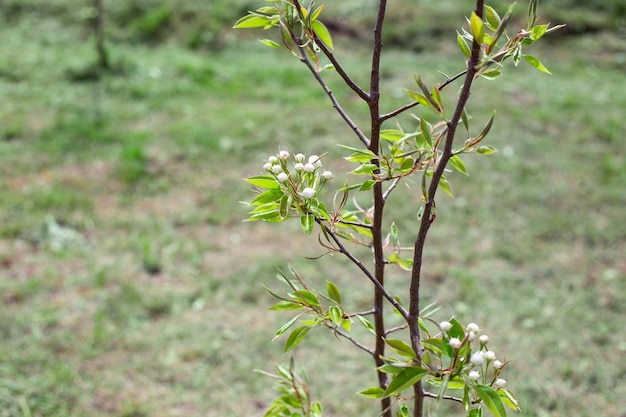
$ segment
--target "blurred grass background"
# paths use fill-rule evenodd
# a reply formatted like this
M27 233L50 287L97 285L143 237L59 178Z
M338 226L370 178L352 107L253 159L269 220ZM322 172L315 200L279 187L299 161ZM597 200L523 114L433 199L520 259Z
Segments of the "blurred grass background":
M272 362L284 362L280 342L269 344L275 329L288 317L265 310L272 302L260 285L273 283L276 268L293 264L314 284L335 280L354 309L368 305L369 293L351 267L335 257L312 263L301 258L322 253L315 240L301 236L295 223L282 227L241 223L246 209L237 203L250 197L242 178L257 173L266 156L279 148L308 153L329 152L325 164L337 171L346 168L333 144L353 140L305 68L284 52L269 50L254 40L269 34L231 30L233 22L261 1L105 0L107 41L113 70L105 75L94 72L95 52L91 24L94 14L92 3L63 0L3 0L0 11L0 416L176 416L261 415L273 395L269 382L251 369L272 370ZM442 305L441 320L452 314L479 323L491 337L495 350L513 361L506 376L522 401L524 416L624 416L626 389L624 318L626 311L626 158L623 144L625 128L626 8L622 1L545 0L539 7L545 21L568 24L532 51L556 74L550 78L526 66L508 69L498 82L478 82L470 110L478 128L496 108L496 122L487 142L501 151L493 156L465 158L472 177L452 176L455 199L442 198L427 257L426 298ZM431 83L441 80L437 70L456 74L464 61L455 46L455 31L472 5L447 0L424 4L398 0L389 3L383 85L386 109L406 102L403 93L417 71ZM372 384L371 364L321 330L295 358L307 364L315 395L322 400L327 415L376 415L377 407L353 393ZM361 82L368 76L365 66L374 1L328 1L324 15L335 37L337 54ZM409 242L415 229L415 206L397 198L394 209ZM365 120L365 111L331 74L328 83L357 120ZM401 289L406 278L398 272L391 279L391 287ZM445 415L447 408L433 408L430 415ZM418 203L420 194L414 189L409 203ZM503 12L507 2L500 0L492 4ZM523 18L525 5L519 3L516 16Z

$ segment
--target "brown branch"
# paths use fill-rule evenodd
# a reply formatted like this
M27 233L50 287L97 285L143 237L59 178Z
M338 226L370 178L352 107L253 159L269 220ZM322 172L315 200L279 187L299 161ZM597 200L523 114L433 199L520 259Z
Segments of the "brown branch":
M375 355L374 351L361 343L348 334L345 333L337 328L338 327L330 324L331 323L325 322L325 325L331 329L332 329L334 333L348 340L349 341L358 348L366 352L370 355L373 356Z
M420 308L420 288L424 246L429 229L434 220L435 196L446 166L452 155L452 148L458 124L470 95L471 87L477 72L477 65L480 61L480 45L475 39L472 44L470 59L467 63L467 68L463 85L452 117L447 123L447 130L442 154L433 173L427 194L427 198L415 244L413 264L410 287L409 324L411 343L420 363L421 362L422 352L420 331L418 323ZM423 406L424 392L420 381L414 385L415 395L413 417L423 417ZM484 12L484 0L476 0L475 14L483 20Z

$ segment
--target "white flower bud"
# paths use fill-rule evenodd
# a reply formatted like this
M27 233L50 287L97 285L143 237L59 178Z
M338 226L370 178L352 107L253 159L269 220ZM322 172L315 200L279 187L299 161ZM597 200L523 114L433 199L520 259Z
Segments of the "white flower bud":
M480 373L477 371L470 371L468 377L469 375L469 379L472 380L476 381L480 376Z
M479 338L480 343L483 345L487 344L489 340L489 337L486 335L481 335Z
M278 174L282 172L282 169L280 165L273 165L271 168L271 169L274 174Z
M475 323L469 323L466 328L468 332L472 332L477 333L480 331L479 326Z
M278 162L278 158L275 156L273 155L269 157L268 160L269 163L273 164L277 162Z
M327 180L331 180L334 176L332 172L330 171L325 171L321 174L323 178Z
M499 378L497 379L496 379L495 383L494 383L496 387L500 388L504 388L506 386L507 382L505 379L501 379Z
M310 164L314 164L315 168L316 167L322 166L320 157L317 155L313 155L309 157L308 161Z
M315 191L313 188L307 187L302 190L300 194L306 199L310 199L314 197L315 195Z
M474 340L476 336L475 332L471 331L470 330L467 334L468 339L469 341L473 341Z
M288 159L290 155L288 151L282 150L281 150L278 155L280 159L284 160Z
M444 322L439 323L439 325L443 331L447 331L451 329L452 328L452 324L451 323L447 321L442 321Z
M458 349L461 345L461 341L457 338L451 338L449 341L450 346L454 349Z
M301 163L304 162L305 158L305 155L301 153L299 153L295 155L294 158L296 161L297 162Z
M300 172L304 170L304 165L302 163L298 162L299 163L296 163L294 167L296 171Z
M482 352L477 352L471 356L470 361L473 365L480 366L484 364L485 360L483 356Z
M501 361L497 360L495 360L492 365L495 369L499 369L503 367L503 363Z
M487 351L484 353L484 357L488 360L492 361L496 359L496 356L494 352L492 351Z
M286 181L288 179L288 175L286 173L282 172L277 175L277 177L278 181L282 183Z
M315 168L314 164L310 163L308 163L304 165L304 171L309 172L314 172L315 170Z
M272 167L272 164L268 162L263 165L263 169L267 171L271 171Z

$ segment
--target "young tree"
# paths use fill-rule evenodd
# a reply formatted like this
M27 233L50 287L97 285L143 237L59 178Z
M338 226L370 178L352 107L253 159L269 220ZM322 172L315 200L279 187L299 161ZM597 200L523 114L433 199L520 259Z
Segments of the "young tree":
M472 134L467 107L474 81L479 77L498 78L506 60L511 58L517 65L523 58L542 72L550 73L537 58L525 53L526 48L559 26L537 23L536 0L530 0L526 26L512 35L506 30L511 19L512 7L502 16L479 0L467 19L467 26L457 33L457 44L467 59L459 73L433 86L415 75L415 90L405 89L409 100L404 106L385 112L381 109L380 70L383 32L387 1L379 0L373 33L369 86L365 89L355 81L334 54L332 35L319 18L324 7L300 0L266 0L269 4L241 18L234 28L277 28L283 45L268 39L260 41L265 45L287 50L303 63L327 95L336 111L355 134L358 146L339 144L348 154L345 159L357 165L350 173L363 178L355 184L348 184L338 189L332 209L322 200L320 192L334 175L323 169L320 156L291 155L285 149L269 157L263 168L266 173L246 179L256 189L257 195L250 203L249 221L280 222L292 217L299 217L303 231L310 235L317 227L320 243L329 251L344 255L370 284L373 291L373 307L365 312L345 311L340 288L328 281L324 292L312 289L296 271L279 275L289 292L285 295L270 293L280 301L272 309L299 311L276 332L276 337L289 332L285 345L286 352L301 343L312 328L327 327L371 357L376 367L377 383L359 394L379 400L382 416L391 417L395 408L400 416L422 417L426 397L461 402L469 417L481 416L484 407L498 417L506 415L505 406L519 411L518 402L501 375L508 362L500 361L488 347L489 339L475 323L462 324L454 318L439 322L427 318L430 306L422 307L421 292L424 250L429 231L436 218L437 191L450 192L446 172L449 167L467 174L461 156L468 153L491 154L495 149L480 144L492 126L493 115L477 134ZM398 190L397 185L411 177L421 184L422 203L419 209L419 225L410 257L404 256L399 248L398 229L393 222L388 234L383 228L389 196ZM306 386L293 371L293 362L289 368L279 367L280 395L267 412L267 416L299 415L318 416L323 412L320 403L312 402ZM331 91L322 75L327 68L335 69L348 88L368 106L370 119L367 127L357 125ZM417 115L417 130L385 129L384 124L402 114L419 108L435 114L439 122L432 123ZM391 264L407 269L406 305L387 290L385 280L386 270ZM366 209L347 210L346 205L350 193L370 193L372 206ZM358 322L375 334L374 346L367 346L351 334L352 321ZM371 247L374 267L369 267L350 249L353 244ZM441 97L454 83L461 83L454 105L448 109ZM402 316L404 325L386 328L385 317L392 308ZM456 397L447 394L452 389L462 393ZM411 391L408 402L403 391ZM319 64L324 56L329 65ZM454 143L462 135L463 144Z

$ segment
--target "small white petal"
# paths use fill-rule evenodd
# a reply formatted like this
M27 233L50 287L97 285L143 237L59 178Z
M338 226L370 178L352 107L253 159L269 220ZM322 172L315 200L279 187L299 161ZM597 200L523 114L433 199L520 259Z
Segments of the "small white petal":
M286 181L288 179L288 175L286 173L282 172L277 175L277 177L278 181L282 183Z
M315 168L314 164L310 163L308 163L304 165L304 171L309 172L314 172L315 170Z
M502 368L503 364L501 361L497 360L496 359L493 363L493 367L496 369L498 369Z
M278 174L282 172L282 169L280 165L273 165L271 169L274 174Z
M477 352L471 356L470 361L473 365L480 366L484 364L485 360L482 354L481 353L483 352Z
M330 171L325 171L322 173L322 177L327 180L329 180L333 178L334 176L332 172Z
M298 162L299 163L296 163L294 167L296 171L300 172L304 170L304 165L302 163Z
M263 165L263 169L267 171L271 171L272 165L272 164L268 162Z
M308 160L309 163L313 164L317 167L321 166L321 160L319 156L317 155L311 155Z
M480 373L477 371L470 371L468 376L470 380L476 380L480 377Z
M495 360L496 358L496 356L494 352L492 351L486 351L484 355L484 357L488 360Z
M504 388L506 386L507 382L506 380L498 378L495 382L496 387L500 388Z
M301 153L299 153L295 155L294 158L296 161L297 162L302 163L305 159L305 155Z
M479 326L475 323L469 323L467 326L467 331L477 333L480 331Z
M288 151L282 150L281 150L278 155L280 159L284 160L288 159L290 155Z
M269 157L268 160L269 163L273 164L277 162L278 162L278 158L275 156L273 155Z
M479 338L480 343L483 344L483 345L488 343L489 339L490 338L486 335L481 335Z

